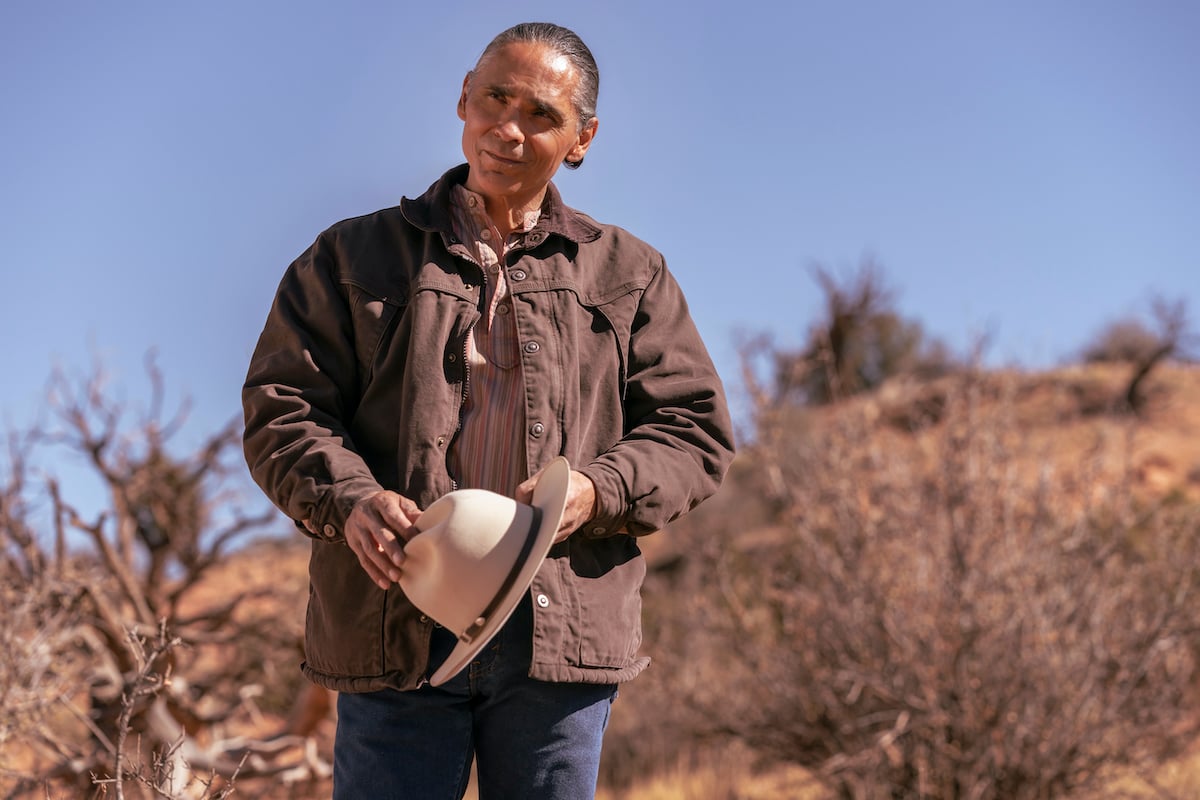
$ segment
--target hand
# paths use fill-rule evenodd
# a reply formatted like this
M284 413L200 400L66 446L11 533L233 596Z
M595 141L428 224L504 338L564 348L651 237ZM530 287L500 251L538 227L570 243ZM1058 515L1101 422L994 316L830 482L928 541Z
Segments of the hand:
M595 487L591 479L582 473L571 470L565 509L554 540L555 544L565 540L570 534L596 515L596 500ZM528 504L532 502L533 490L543 472L539 472L518 486L515 495L516 501Z
M355 505L347 519L344 532L346 541L371 579L385 591L400 578L400 569L404 560L403 545L416 533L413 524L421 512L413 501L394 492L380 491L361 500Z

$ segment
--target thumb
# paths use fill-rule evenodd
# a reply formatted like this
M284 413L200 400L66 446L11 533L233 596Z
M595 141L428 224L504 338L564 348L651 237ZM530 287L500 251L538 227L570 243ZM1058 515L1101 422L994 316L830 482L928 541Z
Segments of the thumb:
M514 499L520 503L529 504L532 502L534 488L541 475L541 470L538 473L521 483L515 490Z

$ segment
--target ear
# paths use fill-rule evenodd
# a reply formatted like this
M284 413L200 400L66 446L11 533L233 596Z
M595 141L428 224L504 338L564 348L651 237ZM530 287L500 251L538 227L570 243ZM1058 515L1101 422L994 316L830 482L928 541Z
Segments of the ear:
M457 107L457 114L460 120L466 121L466 103L469 86L472 73L468 72L464 78L461 92Z
M577 141L567 153L565 160L577 163L582 161L596 134L598 127L598 118L592 117L583 127L579 134Z

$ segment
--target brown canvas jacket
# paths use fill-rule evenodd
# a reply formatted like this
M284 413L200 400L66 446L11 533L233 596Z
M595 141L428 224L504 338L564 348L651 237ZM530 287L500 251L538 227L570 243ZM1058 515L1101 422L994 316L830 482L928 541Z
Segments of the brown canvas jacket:
M424 680L432 623L411 605L398 586L384 592L369 579L342 538L342 526L356 502L384 487L409 497L423 509L456 486L446 467L446 449L456 432L468 377L464 369L467 333L476 320L485 275L450 231L449 190L467 177L465 164L448 173L417 200L333 225L286 270L252 359L243 391L246 458L253 476L273 502L312 538L304 671L313 681L337 691L416 688ZM689 315L685 299L659 253L621 228L603 225L564 205L551 185L540 222L508 256L507 267L526 383L526 460L532 473L560 453L595 482L598 516L553 549L533 583L535 617L533 677L545 680L614 683L636 676L649 661L640 657L640 587L646 568L635 537L658 530L714 492L733 457L732 429L720 381Z

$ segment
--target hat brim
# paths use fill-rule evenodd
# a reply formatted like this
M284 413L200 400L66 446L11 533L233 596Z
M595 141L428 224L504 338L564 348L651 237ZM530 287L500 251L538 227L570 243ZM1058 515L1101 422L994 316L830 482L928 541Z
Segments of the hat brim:
M459 641L455 648L429 679L431 685L438 686L458 674L488 643L511 616L523 596L528 590L537 572L551 548L565 509L570 480L570 467L566 458L560 456L552 460L544 469L535 487L531 504L542 511L541 523L528 558L520 570L516 579L495 612L471 642Z

